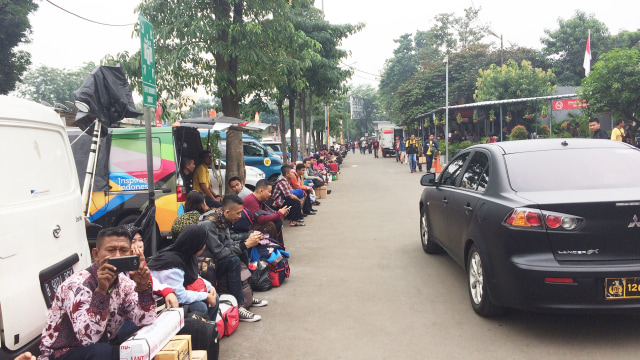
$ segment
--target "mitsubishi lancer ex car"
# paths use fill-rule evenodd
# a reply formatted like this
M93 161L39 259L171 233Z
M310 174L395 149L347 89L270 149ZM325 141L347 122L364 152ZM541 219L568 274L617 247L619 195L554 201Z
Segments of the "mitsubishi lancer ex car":
M459 153L436 179L435 174L425 174L420 181L424 188L419 205L422 249L429 254L445 251L466 270L468 291L472 308L481 316L499 315L506 308L552 312L621 312L640 313L640 150L625 143L596 139L547 139L504 142L473 146Z

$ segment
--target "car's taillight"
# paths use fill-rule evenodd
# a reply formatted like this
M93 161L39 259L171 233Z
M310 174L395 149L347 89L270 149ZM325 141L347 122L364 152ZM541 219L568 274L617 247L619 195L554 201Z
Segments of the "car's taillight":
M569 230L569 231L578 229L585 220L582 218L571 215L552 212L541 211L536 209L524 208L515 208L505 219L504 224L514 227L535 228L541 228L543 223L549 229Z
M540 211L534 209L520 208L518 209L514 209L510 215L506 218L505 223L511 226L518 227L541 227L541 215Z
M177 186L176 188L176 192L177 202L182 202L186 201L186 191L184 187L182 186Z

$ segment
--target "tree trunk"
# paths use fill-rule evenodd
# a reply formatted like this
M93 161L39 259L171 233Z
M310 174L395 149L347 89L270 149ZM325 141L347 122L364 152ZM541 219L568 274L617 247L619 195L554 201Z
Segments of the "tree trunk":
M223 113L227 116L240 118L239 106L240 98L238 94L237 74L238 70L238 57L234 55L223 52L218 52L213 54L216 62L216 84L218 88L226 89L219 94L221 99ZM237 176L241 178L244 184L245 172L243 148L242 143L242 132L235 130L229 130L227 134L226 149L226 178ZM215 10L216 19L220 21L232 21L236 24L242 24L243 2L236 3L233 7L226 1L214 1L213 5ZM218 33L215 40L219 43L227 43L229 38L229 31L225 29ZM231 190L225 180L226 193L231 193Z
M305 93L304 91L300 93L299 100L299 112L301 136L300 141L300 151L303 159L308 156L308 147L306 134L308 128L306 122L306 109L305 105L306 99Z
M291 139L291 163L297 161L298 155L297 157L298 151L297 140L295 123L296 95L289 96L289 120Z
M287 150L286 130L285 125L285 119L283 107L283 100L278 100L277 104L279 119L280 127L279 125L282 148L283 156L283 163L289 163L288 159Z
M313 94L311 90L309 90L309 125L310 137L310 141L313 140L314 146L314 150L318 148L315 136L314 122L313 107ZM310 152L314 152L312 151L310 150Z

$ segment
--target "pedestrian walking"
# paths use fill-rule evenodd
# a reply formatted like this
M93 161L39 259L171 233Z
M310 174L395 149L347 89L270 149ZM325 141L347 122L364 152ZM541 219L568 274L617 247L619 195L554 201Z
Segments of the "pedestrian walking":
M434 156L437 156L440 152L437 142L434 140L434 136L430 134L429 140L424 143L423 149L423 153L426 157L426 167L427 173L430 173Z
M375 138L372 145L373 147L373 149L375 157L376 158L380 157L378 156L379 146L379 142L377 138Z
M408 157L410 172L412 173L416 172L416 156L419 152L419 146L418 142L415 138L415 135L411 135L409 140L406 143L406 149Z
M396 161L397 163L401 161L401 153L400 148L401 150L400 143L400 139L398 135L395 140L394 151L395 149L395 155Z

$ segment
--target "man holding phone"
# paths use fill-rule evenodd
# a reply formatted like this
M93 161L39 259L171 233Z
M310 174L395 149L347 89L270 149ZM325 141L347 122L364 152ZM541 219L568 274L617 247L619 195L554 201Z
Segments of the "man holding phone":
M149 269L138 260L138 269L130 273L131 279L124 272L131 261L124 261L120 269L109 263L109 260L131 255L131 240L127 231L123 228L108 228L100 231L97 237L96 248L92 249L92 255L95 261L89 269L77 272L60 285L48 316L47 323L42 333L39 359L64 360L79 359L110 360L112 355L112 346L106 341L114 339L125 321L129 320L137 326L144 326L154 323L156 316L156 308L151 289Z

